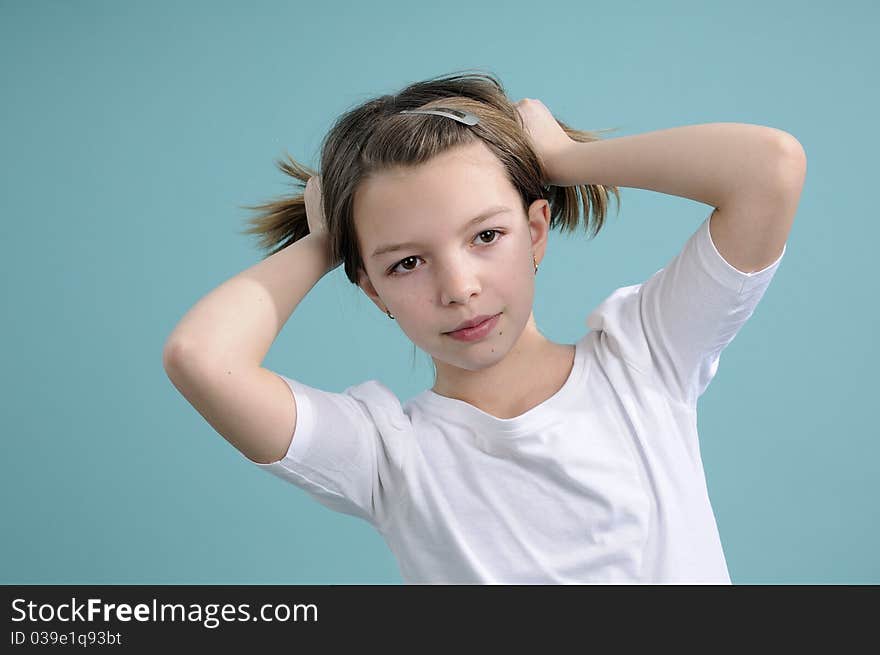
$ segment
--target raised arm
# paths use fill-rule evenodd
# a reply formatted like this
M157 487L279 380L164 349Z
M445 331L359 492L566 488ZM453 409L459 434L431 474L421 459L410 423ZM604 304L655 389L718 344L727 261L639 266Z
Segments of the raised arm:
M260 365L281 329L300 302L321 278L335 266L330 261L326 234L310 234L223 283L198 301L184 316L168 338L163 353L163 366L173 384L218 433L251 460L265 464L279 459L287 452L296 424L296 405L289 388L282 379Z
M774 128L740 123L711 123L665 129L632 136L605 139L587 143L573 142L554 149L552 160L546 162L552 178L561 185L598 184L640 188L697 200L716 208L711 220L711 236L721 256L735 268L747 273L761 270L778 259L791 229L806 175L806 157L803 147L791 134ZM553 138L555 132L545 127L545 133Z

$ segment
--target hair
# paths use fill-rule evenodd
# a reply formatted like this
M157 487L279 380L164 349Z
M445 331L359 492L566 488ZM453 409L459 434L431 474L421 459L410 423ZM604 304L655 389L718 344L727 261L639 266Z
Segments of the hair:
M551 217L549 227L574 232L580 219L580 199L584 209L584 230L594 238L604 224L611 192L616 197L619 214L620 197L616 186L590 185L559 187L544 184L545 172L524 128L522 118L499 80L492 73L459 71L410 84L396 94L376 96L346 112L338 118L322 142L319 173L295 161L289 154L275 163L299 188L298 192L255 206L242 206L259 213L248 219L250 226L241 233L259 235L258 245L269 257L309 234L304 195L305 185L310 177L320 174L323 208L331 256L342 263L346 276L352 284L358 284L358 270L367 270L359 248L353 212L355 192L370 177L388 169L418 166L451 149L481 141L496 155L521 198L524 211L537 199L546 198L550 204ZM471 112L479 118L478 125L468 126L450 119L421 114L398 114L403 109L427 109L445 107ZM593 132L574 129L557 119L557 123L574 142L598 141L597 133L616 130L612 128Z

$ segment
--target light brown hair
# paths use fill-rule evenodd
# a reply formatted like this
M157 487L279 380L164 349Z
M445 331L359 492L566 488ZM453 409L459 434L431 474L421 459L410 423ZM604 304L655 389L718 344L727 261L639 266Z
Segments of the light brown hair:
M309 233L304 197L305 183L314 175L321 175L322 198L330 248L335 261L341 261L348 280L357 285L359 269L366 271L358 244L353 213L355 191L371 176L389 168L417 166L450 149L482 140L501 162L512 184L520 194L525 212L536 199L547 198L551 213L550 227L574 232L579 220L581 199L584 209L584 230L596 236L604 223L611 193L615 195L619 212L620 198L615 186L589 185L557 187L544 184L545 173L524 129L522 118L498 79L492 73L459 71L409 85L396 94L373 98L348 111L338 118L322 142L320 172L316 173L287 155L287 160L277 160L275 164L301 188L297 193L254 206L243 206L259 213L247 221L252 225L241 233L259 235L259 247L267 251L265 257L271 256ZM479 125L468 126L451 119L419 114L398 114L402 109L442 107L469 111L479 117ZM598 141L598 133L573 129L557 119L558 123L572 140L582 142Z

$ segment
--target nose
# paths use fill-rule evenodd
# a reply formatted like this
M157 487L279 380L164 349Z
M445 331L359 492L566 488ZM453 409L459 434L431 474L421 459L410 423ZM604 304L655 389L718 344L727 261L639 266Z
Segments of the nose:
M464 305L468 303L471 297L479 293L480 286L476 273L472 268L459 264L446 266L438 276L438 281L440 289L441 301L444 305L455 303Z

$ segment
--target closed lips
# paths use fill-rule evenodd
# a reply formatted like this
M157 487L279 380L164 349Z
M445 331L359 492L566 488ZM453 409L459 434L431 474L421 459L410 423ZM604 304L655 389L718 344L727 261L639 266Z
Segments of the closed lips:
M495 316L496 315L481 315L460 324L455 328L445 333L455 332L462 329L476 326Z

